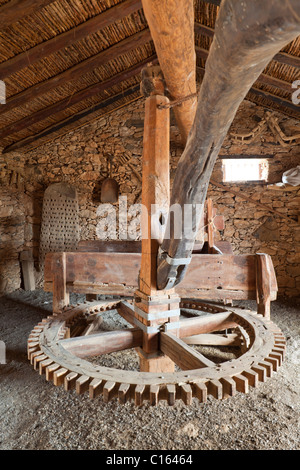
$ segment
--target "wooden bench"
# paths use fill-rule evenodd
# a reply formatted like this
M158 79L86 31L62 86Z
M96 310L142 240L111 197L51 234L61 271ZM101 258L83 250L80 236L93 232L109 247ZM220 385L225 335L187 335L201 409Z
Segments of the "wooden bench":
M58 314L63 307L69 303L69 293L118 295L133 296L138 287L138 280L141 258L139 242L94 242L94 251L82 251L62 253L50 253L45 256L44 287L46 291L53 292L53 311ZM196 249L184 279L180 285L176 287L176 291L181 298L191 298L214 301L253 299L257 301L257 311L266 317L270 317L270 302L276 299L278 287L271 257L266 254L246 255L220 254L199 254ZM91 241L85 244L91 246ZM83 250L83 243L79 249Z

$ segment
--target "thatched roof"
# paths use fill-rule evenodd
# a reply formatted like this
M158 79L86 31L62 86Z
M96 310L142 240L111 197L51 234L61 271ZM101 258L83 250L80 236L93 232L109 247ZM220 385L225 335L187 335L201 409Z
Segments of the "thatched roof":
M19 148L27 150L111 111L140 98L140 72L145 65L156 60L156 53L142 8L140 0L0 0L0 79L5 82L7 101L5 105L0 104L0 147L7 151ZM299 120L299 105L292 103L292 83L300 76L300 36L274 58L248 94L246 99ZM208 51L213 38L215 21L218 13L220 0L195 0L195 41L199 81L203 75Z

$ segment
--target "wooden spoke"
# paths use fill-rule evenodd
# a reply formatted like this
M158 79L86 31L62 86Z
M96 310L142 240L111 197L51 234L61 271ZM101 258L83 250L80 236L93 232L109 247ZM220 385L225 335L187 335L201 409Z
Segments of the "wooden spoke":
M222 335L216 334L204 334L194 335L182 338L182 339L186 344L197 345L201 345L224 346L235 346L240 345L241 341L240 340L240 335L234 333L232 334L226 334Z
M142 331L136 328L137 329L118 330L103 332L87 336L83 336L66 339L60 341L61 346L68 351L78 357L83 358L95 356L137 347L142 346Z
M180 323L179 335L181 339L182 338L197 334L210 333L216 331L221 331L227 329L236 327L238 325L230 319L231 313L227 311L227 312L212 315L190 318L183 319Z
M197 369L197 368L210 367L215 365L215 363L205 358L204 356L187 345L180 339L170 333L161 333L160 338L160 347L161 351L172 359L182 370Z

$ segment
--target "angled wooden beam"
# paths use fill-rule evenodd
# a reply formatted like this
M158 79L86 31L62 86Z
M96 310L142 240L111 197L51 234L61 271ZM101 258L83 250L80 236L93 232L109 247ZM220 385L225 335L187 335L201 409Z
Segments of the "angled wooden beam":
M54 2L56 0L11 0L0 8L0 29L2 29L22 19L22 18L32 14L38 11L48 5Z
M59 86L64 85L69 81L76 79L96 68L121 55L125 54L133 49L143 45L151 40L150 30L146 29L129 37L101 52L87 59L59 74L51 78L29 88L7 100L6 104L3 108L2 112L7 112L18 106L22 106L34 99L46 93Z
M104 28L129 15L135 11L141 8L141 0L126 0L126 1L111 8L83 23L61 34L56 36L49 40L41 43L30 49L0 64L0 75L1 79L11 75L26 67L31 65L47 56L67 47L71 45L85 37L90 35ZM23 7L19 6L21 11Z
M116 85L140 73L143 68L150 62L156 58L156 56L152 56L127 70L118 74L103 82L92 85L54 104L42 109L35 113L11 124L1 129L0 130L0 140L10 135L20 131L41 121L52 115L64 110L76 104Z
M136 86L128 88L128 89L111 97L106 100L99 103L64 120L59 122L54 125L50 126L37 134L27 137L8 146L3 150L3 153L7 153L11 151L19 149L34 142L38 139L46 137L73 123L95 112L111 105L123 98L127 97L139 91L140 89L140 85L136 85ZM125 106L128 103L124 103Z
M279 52L274 56L272 60L274 60L280 63L291 66L296 68L300 68L300 57L296 56L283 52ZM213 38L215 32L213 28L200 24L202 23L195 22L194 29L195 33L204 35L208 37Z
M249 91L250 92L273 102L280 105L291 109L295 112L299 112L299 106L294 104L290 101L284 98L282 98L269 92L252 87ZM275 87L283 91L292 93L292 84L288 82L270 76L266 74L262 73L256 81L266 85ZM208 56L208 50L204 49L197 46L195 48L197 57L206 60ZM202 67L197 67L197 70L203 77L205 69Z
M162 352L166 355L174 362L183 370L191 370L200 368L207 367L215 366L215 363L209 360L204 356L189 346L183 341L172 334L163 331L160 335L160 348Z

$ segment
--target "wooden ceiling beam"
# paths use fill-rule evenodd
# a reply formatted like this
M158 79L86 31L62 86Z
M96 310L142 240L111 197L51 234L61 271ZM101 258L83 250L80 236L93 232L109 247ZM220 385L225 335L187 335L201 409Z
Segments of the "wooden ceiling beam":
M147 63L157 60L154 55L126 71L119 74L104 82L94 84L72 95L31 115L13 123L5 127L0 130L0 140L8 136L45 119L50 116L76 104L81 101L112 87L117 84L133 76L138 74ZM299 111L298 107L289 101L267 92L253 87L251 90L254 94L262 96L266 99L291 109L294 111ZM290 91L291 85L287 82L262 74L257 81L270 86L275 86L284 91ZM196 47L196 55L206 60L208 56L208 51L202 48ZM204 68L197 67L198 72L204 75Z
M8 99L2 112L7 112L17 107L22 106L57 87L64 85L71 80L76 79L115 58L145 44L151 40L150 30L146 29L141 32L135 34L125 39L105 50L97 54L53 77L29 88L19 93Z
M268 92L257 88L256 87L252 87L249 91L249 93L252 93L263 98L279 105L282 107L285 107L290 109L294 112L298 114L300 117L300 106L295 104L290 101L286 99ZM261 106L266 106L263 104L261 104ZM270 108L273 109L274 112L274 108Z
M8 153L19 149L31 144L33 142L37 141L37 140L52 134L62 129L67 126L76 122L95 112L105 108L113 104L121 99L132 95L140 90L140 84L138 84L123 91L87 109L53 125L50 126L37 134L27 137L8 146L4 149L2 153ZM124 103L124 107L125 105L128 103ZM42 141L41 145L44 143ZM88 124L84 123L83 125Z
M141 0L126 0L126 1L113 7L77 26L67 31L39 44L34 47L15 56L0 64L0 76L2 80L7 77L36 62L60 50L72 45L76 42L124 18L141 8Z
M20 20L25 17L35 13L46 6L54 2L56 0L11 0L0 8L0 29L3 29L11 24L16 22Z
M129 69L122 72L103 82L97 83L86 88L53 104L34 113L1 129L0 130L0 139L3 139L12 134L16 133L37 123L44 120L49 117L68 108L101 92L107 90L120 83L139 74L143 68L147 66L147 64L156 61L156 56L153 55Z

